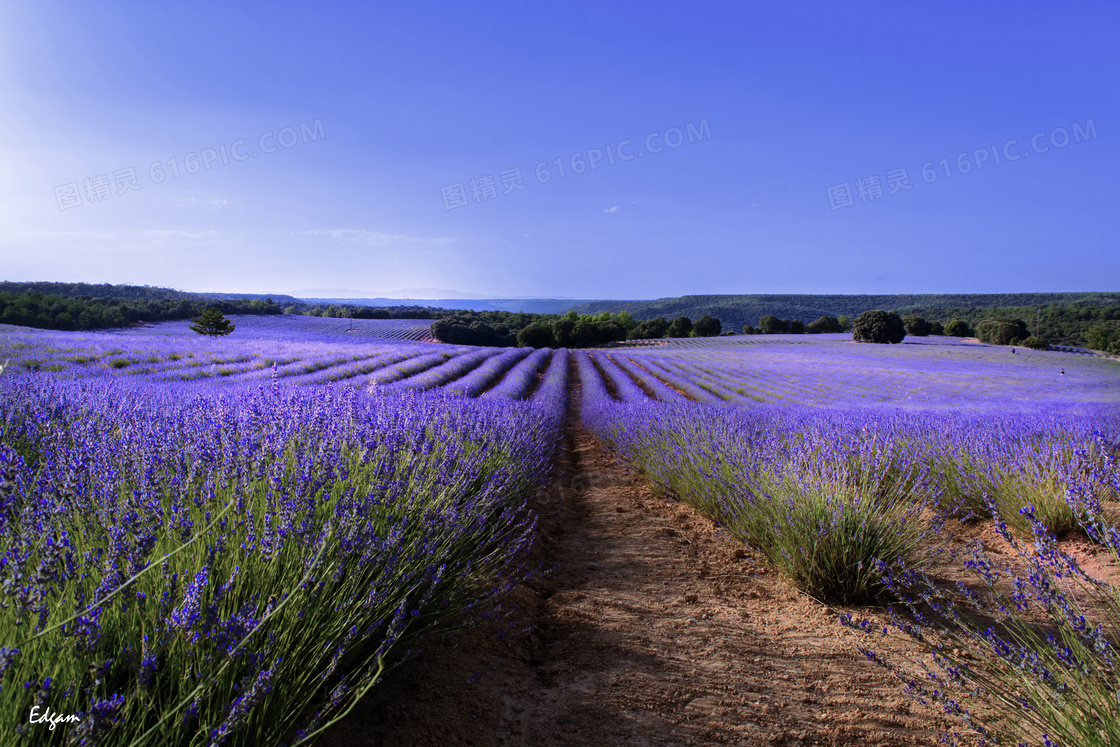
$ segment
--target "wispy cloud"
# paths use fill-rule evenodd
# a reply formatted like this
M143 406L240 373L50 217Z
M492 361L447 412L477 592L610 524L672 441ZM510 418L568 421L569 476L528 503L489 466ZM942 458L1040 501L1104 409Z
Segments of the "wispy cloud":
M109 239L114 237L108 234L90 232L72 231L43 231L41 232L23 232L18 235L22 236L49 237L88 237Z
M613 206L611 207L603 210L603 212L608 214L617 212L620 208L617 206Z
M177 238L198 239L218 236L218 232L213 230L198 232L193 232L174 229L160 229L158 230L149 230L143 231L143 236L158 241L164 241L168 239Z
M403 243L444 244L454 241L454 237L418 237L400 233L392 233L366 230L362 229L349 229L336 228L332 229L319 229L295 232L302 235L325 237L350 243L372 246L386 246Z

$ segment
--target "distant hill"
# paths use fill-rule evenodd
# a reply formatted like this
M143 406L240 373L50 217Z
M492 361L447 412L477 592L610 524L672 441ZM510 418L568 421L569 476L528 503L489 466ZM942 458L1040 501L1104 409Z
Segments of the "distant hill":
M301 302L313 304L342 304L388 308L404 306L416 306L448 309L486 311L506 311L545 314L561 314L579 304L593 303L583 299L413 299L391 298L301 298Z
M763 315L772 315L784 319L798 319L807 323L823 315L854 317L865 311L879 309L920 314L932 319L952 316L955 311L964 317L975 318L987 315L983 312L1004 309L1019 310L1056 305L1104 306L1120 303L1120 293L1083 292L1077 293L953 294L864 295L701 295L642 301L592 301L572 306L573 310L581 314L627 311L636 319L641 320L663 317L670 320L680 315L694 319L707 314L720 320L725 330L740 331L745 324L757 325Z
M103 299L150 300L159 301L212 299L221 301L254 300L264 301L270 298L279 304L299 304L300 300L290 295L278 294L223 293L195 293L160 287L108 284L68 283L39 281L35 282L23 282L1 281L0 292L22 293L39 293L45 295L53 295L65 298L76 298L85 297Z

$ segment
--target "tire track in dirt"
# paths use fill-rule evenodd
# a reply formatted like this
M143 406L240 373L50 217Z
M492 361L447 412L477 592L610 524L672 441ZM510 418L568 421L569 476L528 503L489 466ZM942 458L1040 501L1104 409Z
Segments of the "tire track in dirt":
M900 694L900 685L856 652L856 634L837 625L837 612L784 586L724 530L682 504L657 493L606 453L579 423L577 386L556 479L548 495L538 496L535 507L541 516L535 555L548 571L520 586L512 596L516 608L505 628L490 625L426 647L422 655L395 668L354 713L325 736L325 745L599 745L806 744L899 745L932 744L953 724Z

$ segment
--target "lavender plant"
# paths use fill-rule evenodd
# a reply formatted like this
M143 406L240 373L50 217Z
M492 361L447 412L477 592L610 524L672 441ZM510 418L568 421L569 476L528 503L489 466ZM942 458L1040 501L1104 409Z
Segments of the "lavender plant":
M494 348L464 348L445 362L389 384L388 389L393 390L405 389L428 390L454 382L473 371L484 361L498 354L501 350Z
M22 736L44 744L293 744L311 738L354 704L403 653L430 635L499 609L500 598L518 576L532 535L533 519L522 503L548 473L563 405L558 399L501 405L418 393L368 396L348 388L227 388L220 395L198 385L146 385L115 381L54 381L45 376L4 376L0 380L0 735L7 744ZM28 722L32 707L78 718L66 728Z
M675 391L655 376L652 375L636 361L621 355L613 356L614 362L643 388L659 401L668 402L681 402L687 399Z
M665 359L649 355L642 358L643 367L652 375L667 385L682 392L691 399L698 402L717 403L722 401L720 397L678 372L674 371L672 365Z
M890 629L844 614L841 623L877 635L895 634L917 641L929 657L918 661L891 661L879 655L869 644L862 647L867 658L889 670L904 683L906 691L923 703L936 703L987 742L1044 745L1114 745L1120 743L1120 592L1113 582L1090 576L1071 553L1064 551L1030 505L1019 511L1031 529L1031 541L1024 541L1011 532L993 504L993 524L1011 560L998 560L977 543L963 564L974 583L949 586L903 563L879 563L878 571L904 612L892 611ZM1107 481L1120 492L1114 465L1120 451L1100 432L1095 437L1105 456L1094 470L1069 477L1065 498L1086 534L1106 548L1113 561L1120 560L1120 534L1093 484ZM947 735L946 741L956 743L961 735Z
M566 412L568 397L568 387L570 360L569 350L561 349L553 353L547 368L536 390L533 394L530 401L552 403L562 411Z
M529 355L531 351L525 348L515 348L487 358L482 364L464 376L455 380L446 387L446 391L472 397L480 396L485 390L498 382L504 374Z
M550 348L533 349L528 356L523 358L512 367L493 387L482 393L483 398L499 398L522 399L529 395L536 386L538 375L554 355Z
M818 598L848 603L873 599L880 590L874 564L880 558L920 559L933 525L926 519L927 493L932 490L928 470L874 430L861 432L868 421L857 419L837 426L840 415L787 408L749 411L697 404L675 405L627 404L611 402L585 384L583 418L592 431L637 466L646 475L757 549L790 584Z
M594 368L596 368L604 380L609 381L621 401L628 402L637 402L648 401L649 397L640 385L609 357L601 352L596 351L588 356Z

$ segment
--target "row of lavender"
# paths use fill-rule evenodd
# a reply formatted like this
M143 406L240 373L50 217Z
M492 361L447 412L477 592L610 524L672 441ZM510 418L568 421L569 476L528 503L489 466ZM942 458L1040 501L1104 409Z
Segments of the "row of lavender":
M228 319L233 323L239 338L278 340L303 339L327 343L334 342L426 342L434 340L430 330L431 320L417 319L360 319L317 317L297 315L231 315ZM144 337L155 336L163 337L172 336L191 338L196 335L190 328L190 320L181 320L147 325L114 332Z
M385 669L426 636L482 614L499 614L502 595L521 574L535 521L525 502L548 475L566 404L566 366L555 365L563 357L539 351L527 356L485 356L461 382L476 395L487 372L517 373L508 395L469 399L444 393L382 387L368 394L350 387L293 387L276 378L268 387L214 387L210 383L156 384L123 378L61 379L44 374L4 373L0 382L0 742L15 744L21 735L39 744L295 744L309 741L374 686ZM76 717L56 729L27 720L36 711ZM532 385L537 393L531 402L509 401Z
M1120 655L1120 593L1114 585L1089 578L1055 540L1055 532L1079 530L1120 561L1120 534L1115 525L1120 497L1120 409L1111 404L1085 409L1046 403L1029 412L1003 412L999 400L981 412L967 413L953 407L951 401L929 402L927 408L776 405L726 408L712 361L673 362L662 356L622 356L577 352L584 423L601 439L657 483L721 523L760 552L787 581L819 599L861 604L891 597L910 608L911 618L896 617L895 633L914 637L933 654L933 663L885 662L868 643L867 658L895 670L915 698L937 702L981 736L1011 735L1030 744L1120 744ZM982 591L961 585L956 590L934 575L924 575L947 521L991 517L1015 561L1000 563L978 550L964 561ZM997 725L985 724L961 702L964 696L985 702ZM845 616L845 623L870 634L872 624Z
M277 379L300 385L335 384L358 388L384 388L392 390L445 388L468 397L486 396L525 399L534 396L546 371L554 370L553 376L563 376L567 366L567 351L460 347L434 344L392 343L358 344L236 339L210 340L169 336L114 335L81 333L27 333L0 340L0 356L14 360L14 368L76 379L95 377L125 378L157 382L215 382L251 385Z
M1120 403L1120 379L1116 363L1101 359L1072 358L1064 353L1022 350L1013 355L1008 348L975 344L922 344L895 346L861 345L850 341L818 340L800 345L756 344L749 347L687 351L667 350L599 350L588 353L617 397L636 399L652 398L662 401L692 401L750 406L759 403L871 406L886 402L922 410L932 403L951 403L955 408L988 409L994 400L1003 408L1033 411L1040 402L1077 406L1105 401Z

